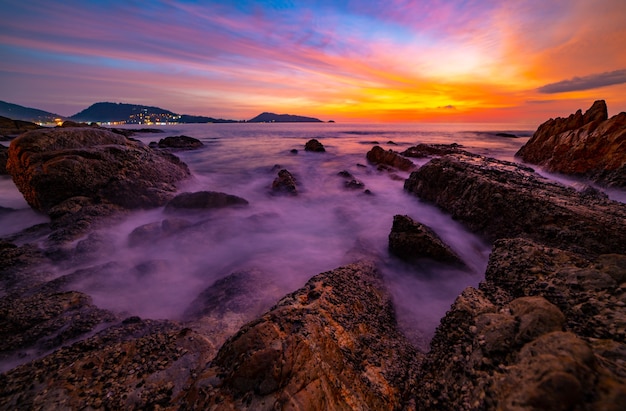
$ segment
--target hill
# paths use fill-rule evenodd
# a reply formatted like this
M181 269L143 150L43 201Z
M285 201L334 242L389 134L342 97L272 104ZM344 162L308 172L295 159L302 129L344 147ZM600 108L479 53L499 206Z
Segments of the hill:
M187 115L180 115L180 116L177 122L180 123L232 123L239 122L235 120L219 119L203 116Z
M116 122L139 123L143 123L146 117L154 117L153 122L164 122L173 120L179 117L176 113L157 107L131 104L121 103L99 102L92 105L86 109L68 118L74 121L85 122Z
M19 120L40 123L53 123L55 119L64 117L57 114L37 109L10 103L4 101L0 101L0 116L6 117L13 120Z
M278 114L265 112L247 121L251 123L274 122L321 122L323 121L316 118L295 115L283 114Z

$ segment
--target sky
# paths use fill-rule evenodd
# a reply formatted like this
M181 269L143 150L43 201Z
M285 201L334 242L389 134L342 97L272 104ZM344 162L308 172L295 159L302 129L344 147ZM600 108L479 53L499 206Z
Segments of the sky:
M422 0L358 0L176 1L0 0L0 100L70 116L94 103L104 101L158 106L179 113L242 120L251 118L263 111L303 115L344 122L497 122L533 124L590 107L594 100L605 99L611 116L626 109L626 5L624 0Z

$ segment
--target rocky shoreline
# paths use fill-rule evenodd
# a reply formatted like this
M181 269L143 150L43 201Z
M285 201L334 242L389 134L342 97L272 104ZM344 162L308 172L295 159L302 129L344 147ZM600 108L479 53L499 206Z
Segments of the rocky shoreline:
M244 207L247 200L216 192L185 193L176 197L176 183L190 176L186 165L166 151L151 148L110 131L80 127L30 131L11 141L6 168L31 205L49 215L52 221L0 240L0 409L271 409L562 410L619 410L626 401L626 207L589 185L577 190L546 180L528 166L474 155L455 145L416 145L401 154L375 147L366 157L384 169L412 170L403 189L438 207L494 245L481 285L464 289L443 318L427 351L417 350L400 331L382 271L376 261L362 260L316 275L297 291L286 290L257 271L235 272L200 292L179 321L132 318L97 307L90 296L73 288L79 282L96 281L115 269L140 278L159 260L138 265L112 260L80 268L90 252L106 250L107 242L96 229L132 209L153 207L182 208ZM597 140L616 143L626 131L618 119L604 119L600 102L586 113L546 122L520 152L526 162L531 151L562 153L574 133L596 148ZM389 238L390 252L410 261L426 258L462 266L462 262L429 228L407 216L396 215ZM595 164L585 176L614 187L623 177L625 150L614 146L606 151L612 159L594 158ZM128 242L151 241L195 229L192 223L174 216L156 224L137 228ZM285 189L286 169L268 189L296 193L294 177ZM413 166L410 157L434 157L420 168ZM64 276L54 272L59 265L66 267ZM73 183L76 174L86 177Z

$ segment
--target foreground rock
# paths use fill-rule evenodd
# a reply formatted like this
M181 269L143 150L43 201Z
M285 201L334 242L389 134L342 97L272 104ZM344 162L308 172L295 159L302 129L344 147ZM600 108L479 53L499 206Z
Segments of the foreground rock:
M574 253L548 247L524 239L509 239L496 242L487 269L486 279L478 289L468 288L458 298L442 321L431 344L431 348L416 384L417 402L427 409L458 410L492 409L513 410L620 410L626 399L626 374L622 363L626 353L626 311L624 301L626 291L615 279L616 260L623 264L626 256L604 256L588 259Z
M583 115L580 110L566 118L551 119L541 125L530 140L515 154L528 163L537 164L549 171L588 178L605 185L621 187L626 187L626 146L623 142L626 137L626 113L621 113L607 120L607 109L604 100L595 102L591 108Z
M481 157L460 157L446 157L432 160L410 175L404 186L407 191L414 193L423 199L434 203L472 230L481 234L491 240L522 236L553 246L575 250L585 254L626 253L626 209L623 204L611 201L602 196L588 195L552 182L539 176L531 170L514 164Z
M408 260L415 260L425 258L429 258L436 261L463 265L462 261L458 256L448 245L444 243L434 231L428 227L416 221L405 215L395 215L393 221L392 229L389 235L389 249L391 253L401 258Z
M366 158L372 163L382 165L390 166L404 171L408 171L415 168L415 165L409 160L390 150L386 151L379 146L375 146L366 154Z
M197 409L240 409L269 410L281 408L314 410L319 409L400 409L405 402L409 384L421 357L397 330L391 300L375 267L367 262L344 267L315 276L301 289L283 298L271 311L245 326L233 337L226 342L208 368L202 372L187 396L188 406Z
M163 205L175 195L176 183L188 177L190 173L186 165L176 157L165 153L157 153L140 143L103 129L86 127L82 128L61 128L30 131L13 140L10 146L7 168L16 185L33 208L47 213L54 207L74 197L84 197L95 203L106 203L129 209L153 207Z

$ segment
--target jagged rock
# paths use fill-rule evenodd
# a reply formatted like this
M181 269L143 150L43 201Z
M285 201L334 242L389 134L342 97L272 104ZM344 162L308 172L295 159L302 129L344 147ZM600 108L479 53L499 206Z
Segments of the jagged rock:
M344 187L350 189L361 189L365 187L365 185L364 183L360 181L355 179L352 179L344 182Z
M173 136L162 139L157 143L150 143L150 147L155 148L175 150L192 150L200 148L205 145L199 140L195 138L183 135L179 136Z
M531 139L515 154L527 162L540 165L549 171L589 178L602 184L622 187L626 187L626 145L622 143L626 137L626 113L621 113L607 120L607 109L604 101L597 101L583 116L580 111L566 119L549 120L540 126Z
M519 236L523 236L550 245L568 248L589 254L626 253L626 211L623 204L604 199L586 197L575 191L541 177L529 169L515 164L477 156L453 158L449 156L432 160L410 175L404 186L407 191L414 193L423 199L434 203L471 229L492 240Z
M173 212L177 210L203 210L237 206L241 206L248 205L248 201L240 197L220 192L204 191L199 191L201 192L185 193L179 194L167 203L165 210L167 212Z
M64 128L79 128L90 127L94 127L98 128L98 124L90 124L83 122L77 122L69 120L65 120L59 127Z
M272 184L272 191L276 193L282 193L292 195L298 195L297 182L295 178L289 171L285 169L278 170L278 176L274 180Z
M316 139L310 139L305 145L305 151L318 152L326 152L325 148L321 142L320 142Z
M233 337L226 342L208 368L201 373L187 397L188 405L193 408L207 408L271 410L280 407L299 409L399 409L403 407L408 383L421 357L397 330L391 300L375 267L368 263L358 263L315 276L301 289L283 298L271 311L245 326Z
M164 205L175 194L175 184L190 175L188 167L176 157L165 153L157 153L140 143L129 140L122 136L99 128L86 127L82 128L61 128L37 130L25 133L11 142L7 169L28 203L37 210L47 212L53 207L73 197L82 196L89 198L95 203L107 203L130 209Z
M401 153L404 157L423 158L437 156L441 156L449 154L453 154L468 153L462 149L462 146L456 143L448 144L428 144L420 143L420 144L408 148L408 149Z
M366 158L372 163L377 164L386 165L405 171L412 170L415 166L411 161L390 150L386 151L379 146L375 146L366 154Z
M8 173L6 166L8 158L8 147L5 146L0 144L0 175L7 175Z
M392 229L389 235L389 249L391 253L403 259L412 260L423 258L429 258L437 261L458 264L463 264L462 261L454 251L446 244L445 244L433 230L427 226L415 221L408 216L404 215L395 215L393 221Z

